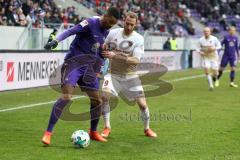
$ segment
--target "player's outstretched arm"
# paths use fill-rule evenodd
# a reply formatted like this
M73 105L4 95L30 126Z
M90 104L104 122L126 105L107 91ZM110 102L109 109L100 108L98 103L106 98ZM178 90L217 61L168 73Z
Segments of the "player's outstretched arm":
M205 52L205 48L204 50L205 47L201 45L201 39L199 39L197 45L196 51L202 56L206 55Z
M216 38L216 44L215 49L218 50L222 49L222 46L220 41Z
M239 43L238 39L238 37L235 43L235 47L237 55L237 59L239 59L239 52L238 41Z
M43 47L46 49L55 49L58 45L58 43L73 35L78 34L82 32L86 32L87 31L89 26L87 25L89 25L87 20L82 21L80 24L78 24L71 28L65 31L58 35L56 39L48 43Z

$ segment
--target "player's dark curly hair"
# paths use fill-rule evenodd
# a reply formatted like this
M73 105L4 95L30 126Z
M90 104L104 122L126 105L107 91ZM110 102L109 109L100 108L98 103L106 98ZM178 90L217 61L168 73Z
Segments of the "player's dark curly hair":
M110 7L107 11L107 13L109 16L113 16L114 18L119 19L121 18L119 9L118 9L115 7Z

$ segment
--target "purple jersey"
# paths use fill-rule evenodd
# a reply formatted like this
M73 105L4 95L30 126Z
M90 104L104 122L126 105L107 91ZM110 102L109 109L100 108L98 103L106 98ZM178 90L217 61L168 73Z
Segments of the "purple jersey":
M73 27L65 31L57 36L57 41L61 41L72 35L76 35L65 58L65 61L62 68L62 85L66 84L70 84L75 87L77 83L81 88L85 88L89 89L98 90L99 86L99 81L97 75L100 71L104 59L101 55L102 47L106 37L108 34L108 30L101 28L100 22L100 18L90 18L85 20Z
M71 44L71 45L67 55L65 58L66 59L83 54L89 54L94 55L102 59L101 54L101 50L105 39L108 34L108 30L101 28L100 23L100 19L98 18L87 18L89 19L85 20L71 28L65 31L61 34L57 36L57 41L61 41L72 35L77 35Z
M232 57L236 57L236 52L239 56L238 47L238 40L237 36L231 35L226 35L223 40L222 43L222 47L224 44L225 48L224 51L224 55Z

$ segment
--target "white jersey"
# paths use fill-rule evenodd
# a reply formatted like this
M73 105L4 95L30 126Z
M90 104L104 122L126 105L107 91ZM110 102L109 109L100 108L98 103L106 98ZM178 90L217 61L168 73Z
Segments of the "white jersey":
M122 28L111 29L105 41L105 43L112 43L116 45L113 49L125 52L126 54L130 54L132 56L136 57L140 60L144 53L144 40L143 36L138 33L135 31L132 32L131 35L127 36L126 37L123 33L124 29Z
M125 97L126 98L130 100L134 100L138 97L144 96L143 88L141 84L141 82L136 72L136 64L133 64L123 63L123 61L116 59L111 59L110 62L110 73L104 76L104 80L102 88L104 92L105 91L117 96L119 92L122 92ZM111 50L117 54L124 54L124 56L131 57L136 57L140 62L140 60L144 53L144 39L141 35L134 31L129 36L125 36L123 33L124 29L122 28L119 28L111 30L107 37L105 41L105 43L110 49Z
M144 39L141 35L134 31L128 36L125 36L123 33L124 29L122 28L111 29L105 41L105 45L106 43L110 48L110 49L115 51L116 54L121 53L119 54L123 54L128 57L135 57L140 60L144 53ZM116 59L112 59L110 62L110 69L112 73L117 74L124 75L133 73L135 68L136 68L136 64L122 64L122 61L120 61Z
M217 37L210 35L208 39L204 38L206 37L204 36L199 39L197 51L199 51L197 52L203 51L203 52L209 49L207 48L212 46L215 47L216 50L212 53L209 53L203 56L205 59L209 59L218 61L219 56L218 55L218 50L221 49L221 44L219 40L218 41Z

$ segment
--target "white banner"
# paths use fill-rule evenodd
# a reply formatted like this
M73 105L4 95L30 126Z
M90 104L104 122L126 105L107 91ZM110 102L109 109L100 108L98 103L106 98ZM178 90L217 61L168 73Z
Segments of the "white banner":
M197 51L193 51L192 54L192 68L198 68L202 67L202 60L201 56Z
M45 86L49 86L49 79L51 75L51 84L60 84L61 74L56 72L56 70L63 62L65 55L64 53L0 53L0 91L19 89L36 87Z
M161 64L168 68L168 71L179 70L183 69L182 64L182 59L183 51L145 51L145 53L142 59L141 58L141 62L150 63Z
M8 53L0 53L0 91L1 91L30 88L36 87L47 86L50 84L49 80L51 75L51 84L60 84L61 76L59 69L57 73L56 70L64 61L65 53L43 53L39 52L27 53L20 53L14 52L16 53ZM144 57L141 60L141 62L161 64L167 67L169 71L182 69L181 60L183 54L182 51L145 51Z

